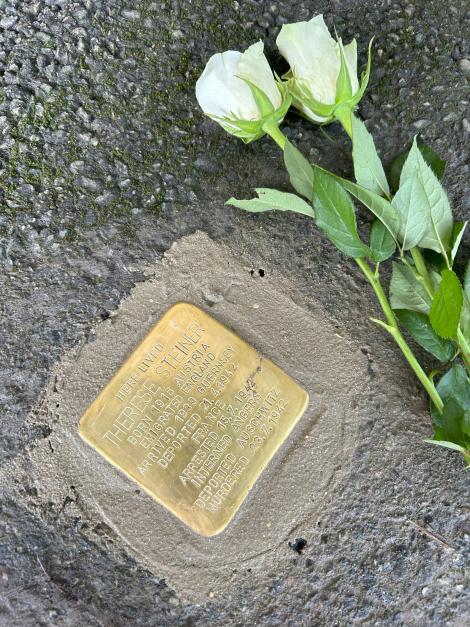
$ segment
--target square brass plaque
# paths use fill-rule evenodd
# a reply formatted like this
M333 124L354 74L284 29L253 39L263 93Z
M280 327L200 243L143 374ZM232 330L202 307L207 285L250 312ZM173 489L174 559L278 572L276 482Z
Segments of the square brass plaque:
M306 409L308 394L275 364L261 356L237 335L193 305L182 302L175 305L163 316L120 368L81 419L80 435L104 457L133 479L153 497L198 533L209 537L222 531L234 515L258 477Z

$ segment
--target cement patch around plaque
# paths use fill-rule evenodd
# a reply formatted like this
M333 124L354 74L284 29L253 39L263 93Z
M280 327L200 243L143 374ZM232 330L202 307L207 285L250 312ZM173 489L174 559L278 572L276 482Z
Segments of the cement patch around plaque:
M296 288L281 278L253 277L250 266L234 257L226 247L199 232L175 242L162 260L145 269L150 278L137 286L109 319L97 325L94 339L69 352L54 369L47 392L28 420L48 424L52 429L51 436L38 442L32 450L9 463L2 471L1 481L11 481L27 472L42 502L64 502L72 484L79 499L69 505L64 515L79 516L93 525L104 522L118 535L138 561L159 577L163 577L182 599L203 602L210 596L226 593L237 568L250 568L255 572L275 571L283 560L292 558L285 553L286 540L312 526L327 506L342 467L346 466L357 441L357 406L367 378L367 359L353 341L341 336L320 310L309 311L294 302ZM227 528L217 536L208 538L197 535L144 492L138 489L135 483L98 455L79 437L78 428L80 417L126 358L168 308L178 301L191 301L231 329L289 374L309 393L310 403L304 415L262 474Z

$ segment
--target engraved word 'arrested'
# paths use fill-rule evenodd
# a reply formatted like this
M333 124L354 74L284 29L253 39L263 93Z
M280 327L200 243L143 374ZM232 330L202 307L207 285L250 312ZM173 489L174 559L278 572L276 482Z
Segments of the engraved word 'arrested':
M186 486L188 481L200 489L203 486L206 480L211 474L214 468L224 452L225 452L232 442L232 438L228 434L223 435L219 438L215 432L211 432L190 460L179 476L180 481Z

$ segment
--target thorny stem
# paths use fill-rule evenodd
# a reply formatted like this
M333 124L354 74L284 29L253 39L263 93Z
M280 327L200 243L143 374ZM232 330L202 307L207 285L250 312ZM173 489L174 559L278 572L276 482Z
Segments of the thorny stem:
M400 331L399 327L392 309L384 292L378 274L373 272L367 263L361 258L356 258L355 261L372 287L376 295L383 312L387 320L387 323L373 318L372 320L387 330L393 338L401 350L417 377L420 381L438 410L442 414L444 406L438 392L433 383L426 374L417 360Z

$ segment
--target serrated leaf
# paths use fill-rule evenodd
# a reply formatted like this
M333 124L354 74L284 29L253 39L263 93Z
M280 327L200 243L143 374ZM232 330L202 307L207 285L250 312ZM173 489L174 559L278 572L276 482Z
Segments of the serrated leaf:
M396 239L398 235L400 223L400 219L397 211L388 200L369 190L353 182L328 172L346 191L347 191L365 205L378 219L382 221L393 237ZM327 172L315 165L315 171L320 170Z
M386 176L380 159L377 153L373 138L362 121L354 115L352 117L352 130L353 158L355 177L358 184L380 195L389 196L390 192Z
M426 229L427 223L427 219L425 209L426 200L423 188L419 183L416 178L411 178L404 183L399 189L392 200L392 204L396 209L400 216L400 226L398 238L402 245L402 250L409 250L418 244L422 238Z
M292 144L287 139L284 149L284 162L289 175L290 181L295 190L300 194L312 202L313 198L313 187L314 171L312 166L300 151Z
M425 439L424 441L430 444L436 445L463 453L465 458L468 464L468 460L466 454L466 449L462 446L446 440L440 438L444 437L440 430L436 429L435 435L433 439Z
M447 427L442 427L436 426L433 439L427 439L426 442L460 452L463 456L467 464L470 468L470 439L467 433L462 430L462 425L469 420L469 412L464 412L458 404L451 401L444 409L443 421Z
M448 270L443 270L441 274L441 282L438 289L433 298L429 314L431 324L436 333L444 338L455 338L459 323L463 301L462 288L459 280L455 272Z
M425 201L424 208L426 219L426 229L419 243L421 247L431 249L441 253L446 259L453 227L452 214L447 196L439 181L425 161L417 145L415 138L411 149L403 167L400 178L400 187L411 179L416 179L418 184L422 186Z
M352 257L358 258L366 256L369 251L367 246L358 237L354 206L349 196L333 177L322 170L316 169L314 180L314 198L313 202L317 224L335 246L345 254Z
M445 261L441 254L429 249L421 249L421 253L423 257L427 267L432 269L440 273L443 269L448 268Z
M461 425L461 429L466 436L470 436L470 411L466 410L463 416L463 419ZM468 438L469 445L468 447L470 450L470 438Z
M418 146L424 159L439 180L443 177L446 165L446 161L442 159L428 146L423 143ZM400 177L403 166L409 153L408 149L395 157L390 168L389 173L390 184L393 191L399 190Z
M451 367L441 378L437 384L436 388L445 406L452 397L462 406L465 411L470 411L470 381L463 366L458 363L454 362ZM439 426L441 425L441 416L434 405L431 402L431 414L434 422Z
M453 228L451 240L451 260L453 264L453 262L456 256L466 228L468 221L464 222L455 222Z
M419 147L421 153L425 161L429 166L437 178L441 180L444 174L446 166L446 161L443 159L426 144L421 144Z
M465 448L470 444L463 429L464 423L466 422L468 413L454 397L452 397L445 403L443 413L441 417L441 422L440 429L436 430L439 440L450 442L454 444L462 446Z
M431 401L431 412L435 428L434 438L429 442L460 451L470 466L470 381L464 368L458 363L454 362L448 372L441 378L436 387L445 407L441 416Z
M421 313L428 314L431 303L431 299L424 286L418 279L412 268L400 263L394 262L392 268L392 277L390 283L390 302L393 309L407 309Z
M429 274L433 286L433 290L434 292L438 290L442 280L442 276L441 274L444 268L439 272L438 272L434 270L429 270Z
M312 207L297 195L268 188L256 188L255 190L259 198L247 200L238 200L234 198L230 198L226 203L247 211L254 212L261 212L273 210L291 211L314 217L314 212Z
M464 288L463 301L460 322L460 326L463 334L468 343L470 340L470 262L468 262L466 270L464 277Z
M456 353L454 345L450 340L446 340L438 336L433 329L427 315L409 310L395 310L396 316L401 324L418 344L443 363L450 361Z
M371 228L369 245L370 251L370 257L373 261L378 262L384 261L393 255L396 249L396 243L395 241L383 223L379 220L375 218Z

